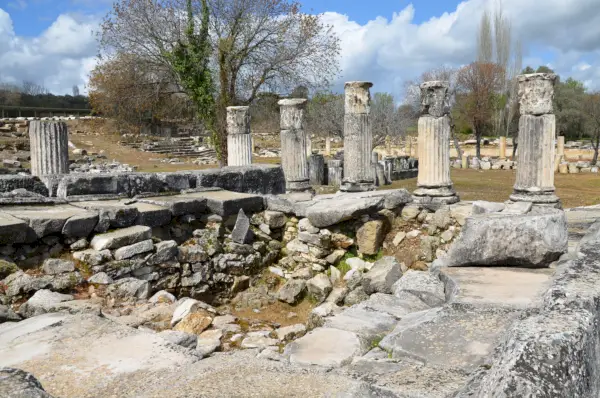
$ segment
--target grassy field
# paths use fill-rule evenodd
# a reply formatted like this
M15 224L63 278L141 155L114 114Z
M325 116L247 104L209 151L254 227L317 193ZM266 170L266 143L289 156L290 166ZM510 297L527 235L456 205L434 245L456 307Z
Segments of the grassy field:
M163 155L159 155L140 151L116 144L119 138L117 134L111 136L103 135L75 135L70 138L77 147L95 151L104 150L109 159L114 159L120 162L138 166L138 170L146 172L175 171L216 167L216 165L199 166L188 163L179 165L162 163L156 159L167 157ZM452 179L456 189L462 200L473 200L506 201L512 192L515 179L515 171L493 170L472 170L452 169ZM555 174L555 183L557 194L561 199L565 208L589 205L600 204L600 174ZM397 188L405 188L411 191L416 188L416 179L396 181L390 186L381 187L382 189ZM254 158L254 163L263 163L276 164L280 162L280 158ZM319 189L319 193L327 193L329 189Z
M452 178L455 188L462 200L482 200L504 202L512 192L516 176L516 171L494 170L485 171L475 170L452 169ZM555 183L557 194L562 201L565 208L600 204L600 175L587 173L585 174L555 174ZM411 191L416 189L416 179L395 181L391 187L398 188L405 188Z

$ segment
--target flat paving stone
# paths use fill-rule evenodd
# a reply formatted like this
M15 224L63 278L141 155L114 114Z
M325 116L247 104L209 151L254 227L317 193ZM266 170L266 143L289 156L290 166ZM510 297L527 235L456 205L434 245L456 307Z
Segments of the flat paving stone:
M363 355L369 348L359 337L356 333L332 328L317 328L312 331L303 337L293 342L286 347L284 354L288 356L291 364L303 366L318 366L332 368L337 368L349 364L355 356Z
M403 359L416 359L428 364L445 368L460 369L470 372L481 366L496 346L504 333L512 323L519 312L501 308L493 308L473 307L462 305L453 305L412 314L399 321L394 331L381 340L378 346L391 353L392 358Z
M441 272L451 278L458 284L459 288L456 294L452 299L453 302L476 305L491 305L499 307L519 308L523 309L541 305L542 297L546 290L550 287L555 270L551 269L494 268L486 267L470 267L466 268L444 268Z
M27 222L29 226L35 233L38 238L53 234L61 234L66 222L72 217L77 217L85 219L94 217L95 213L70 205L58 205L56 206L20 206L3 208L2 212Z
M125 246L131 245L138 242L150 239L151 237L151 228L144 226L133 226L102 234L95 235L90 244L92 248L98 251L106 249L116 249Z
M264 201L262 196L258 195L234 192L230 191L221 190L219 191L212 191L202 192L188 195L196 195L199 197L206 198L206 204L209 210L213 213L224 217L237 214L240 208L244 210L247 213L253 213L262 211L264 208Z
M369 308L360 308L355 306L345 310L339 314L333 316L326 319L324 327L348 331L355 333L365 340L370 342L383 337L392 331L398 322L397 318L386 313L373 310Z
M144 203L161 206L168 209L173 217L181 216L189 214L200 215L206 213L207 205L207 199L194 193L189 194L185 194L165 196L159 196L140 198L136 201L139 203Z

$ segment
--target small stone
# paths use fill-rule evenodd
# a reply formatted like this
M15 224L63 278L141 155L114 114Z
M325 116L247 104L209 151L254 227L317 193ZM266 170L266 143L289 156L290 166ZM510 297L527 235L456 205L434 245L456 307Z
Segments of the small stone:
M330 271L330 278L329 276L332 285L334 285L339 281L340 281L342 277L341 272L336 267L332 266L331 265L329 269Z
M73 261L64 260L60 259L54 259L50 258L45 260L43 264L42 268L45 274L52 275L56 275L68 272L72 272L75 271L75 265Z
M271 235L271 231L270 227L266 224L265 225L264 223L259 225L259 229L264 233L268 235Z
M118 280L109 286L109 292L114 296L118 298L130 298L147 299L150 293L150 289L149 282L142 280L129 277L131 278L125 278Z
M216 310L207 304L197 300L189 298L184 298L180 300L174 312L171 321L171 326L175 325L183 319L186 315L193 313L200 313L207 317L211 313L216 313Z
M341 287L334 287L329 295L326 300L326 302L332 302L338 305L341 305L349 291L348 287L343 287L339 286Z
M335 265L343 258L346 253L346 251L342 249L339 249L334 251L324 259L330 264Z
M369 299L369 295L365 292L362 286L360 286L348 293L344 300L345 305L350 306L357 304Z
M337 314L342 312L342 308L341 308L334 303L328 301L313 309L309 315L307 322L307 328L312 330L313 329L322 326L325 322L326 318Z
M406 234L406 238L411 239L416 237L420 235L422 233L418 230L412 230Z
M277 298L281 301L285 302L292 305L297 303L301 299L306 288L306 281L299 279L291 279L284 284L279 290L277 294Z
M400 245L401 242L406 238L407 234L404 232L401 231L397 233L393 240L393 245L396 246Z
M380 248L384 238L385 228L384 222L381 220L376 220L372 221L369 221L363 224L358 230L356 234L359 253L371 255L376 255Z
M325 274L321 273L306 282L306 286L309 293L317 302L319 304L325 301L332 289L331 283L328 277Z
M333 247L339 249L347 249L354 245L354 240L351 238L343 234L339 233L332 233L331 236L330 240Z
M212 322L212 318L201 313L195 312L197 313L191 313L187 315L179 322L178 322L174 328L174 330L199 335L206 329L210 326Z
M284 213L275 211L270 211L268 210L264 212L264 218L265 222L270 228L275 229L281 228L285 225L287 221Z
M280 341L289 341L303 336L306 332L306 326L303 324L296 324L277 329L275 332L277 336Z
M434 225L441 230L445 230L452 222L450 212L450 208L447 206L443 206L436 211L433 215L432 221L432 225Z
M110 276L104 272L100 272L91 276L87 281L90 284L104 285L108 285L113 283L113 279Z
M89 242L84 238L83 238L76 241L70 245L70 249L73 251L78 251L86 249L89 245Z
M280 268L271 266L270 268L269 266L269 271L274 274L283 278L285 276L284 271Z
M114 255L115 260L122 260L131 258L136 255L145 253L153 251L154 247L153 240L149 239L131 245L125 246L115 250Z
M111 252L107 249L99 251L92 249L88 249L82 251L74 252L72 256L77 260L82 262L93 267L100 265L113 259Z
M168 304L174 303L177 301L176 297L172 294L166 291L162 290L153 295L149 300L149 302L154 304L161 303L170 303Z
M194 347L197 343L198 336L194 334L187 333L175 330L166 330L159 333L157 335L173 344L185 347L186 348L190 348Z
M262 331L248 333L241 343L241 348L246 349L250 349L254 348L265 349L266 347L278 345L279 341L275 339L268 337L270 332Z
M252 242L254 235L250 227L250 220L243 211L240 207L234 228L231 235L232 240L236 243L243 244L248 244Z
M418 207L414 206L405 206L402 210L401 215L402 219L406 221L409 221L415 219L419 215L420 211Z
M346 263L351 269L360 271L364 270L369 269L371 268L372 264L367 262L363 260L358 257L353 257L346 259Z
M315 234L319 232L319 228L314 227L310 222L308 218L302 218L298 223L298 227L299 231L304 231L313 234Z
M446 243L450 242L453 238L454 237L454 233L451 229L444 231L440 236L442 240Z
M402 274L398 261L394 257L388 256L377 261L369 271L363 275L362 286L366 294L372 294L376 292L390 294L392 293L392 287L397 280L401 278Z
M205 331L198 336L196 350L204 357L205 357L211 354L219 348L221 344L221 339L223 335L222 330L218 329L213 329Z
M409 293L419 298L426 304L432 307L440 306L445 303L445 294L444 285L439 278L428 272L409 270L406 274L395 283L393 287L393 292L396 297L402 297L402 293Z

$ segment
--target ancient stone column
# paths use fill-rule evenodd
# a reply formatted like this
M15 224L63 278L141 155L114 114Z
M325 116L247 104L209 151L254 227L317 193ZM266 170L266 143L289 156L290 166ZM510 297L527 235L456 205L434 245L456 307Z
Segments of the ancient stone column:
M502 136L499 140L499 158L504 159L506 158L506 137Z
M343 171L342 161L333 159L328 161L328 185L333 186L340 186L342 181Z
M344 176L340 190L347 192L369 191L375 189L375 181L372 169L372 135L370 119L370 94L369 90L373 84L369 82L347 82L345 86L344 144Z
M286 182L286 190L290 192L301 192L311 190L309 179L309 168L307 154L307 135L304 129L304 117L307 99L286 99L279 101L280 109L281 149L281 160Z
M324 185L325 181L325 164L324 155L312 153L309 159L309 179L310 185Z
M371 166L373 170L374 180L376 186L380 186L384 184L383 183L378 181L377 176L378 164L379 160L379 156L377 152L373 151L371 157Z
M565 148L565 137L563 136L558 136L557 143L557 155L561 157L563 157L565 154L564 150Z
M29 125L30 146L31 156L31 174L34 176L57 174L65 174L69 173L68 134L67 126L64 122L46 121L31 121Z
M327 136L325 139L325 156L330 156L331 154L331 137Z
M233 106L227 108L227 135L228 166L243 166L252 164L252 140L250 132L250 115L248 106Z
M390 156L388 156L383 159L384 164L385 176L385 185L389 185L392 183L393 179L392 177L393 173L393 164L394 158Z
M413 194L415 202L425 204L449 204L458 202L459 198L453 188L453 184L450 177L450 125L448 101L448 95L449 83L442 81L431 81L421 84L421 115L418 121L418 138L417 147L419 163L417 187Z
M518 94L520 106L518 162L517 175L513 193L509 198L513 201L523 201L556 206L560 206L559 198L555 195L554 178L555 146L554 142L556 127L555 115L553 113L554 86L557 78L555 74L535 73L536 74L519 75L518 80Z

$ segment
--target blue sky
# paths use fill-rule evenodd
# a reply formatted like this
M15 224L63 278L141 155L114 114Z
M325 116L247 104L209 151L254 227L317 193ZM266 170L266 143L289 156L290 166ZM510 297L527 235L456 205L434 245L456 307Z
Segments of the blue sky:
M552 67L564 78L571 76L584 82L588 87L600 89L600 0L546 0L542 3L538 0L375 0L301 0L303 10L324 13L324 21L333 27L341 40L342 51L340 62L342 73L334 86L340 88L346 80L369 80L375 83L374 90L391 92L398 97L402 96L406 81L416 78L424 71L443 65L459 67L473 61L475 56L476 31L482 12L492 10L498 2L502 3L505 14L512 22L514 35L524 43L524 65L538 66L542 64ZM0 81L17 84L25 80L33 80L58 93L69 92L73 85L78 85L84 92L89 73L96 63L97 43L94 33L112 4L112 0L0 0Z

